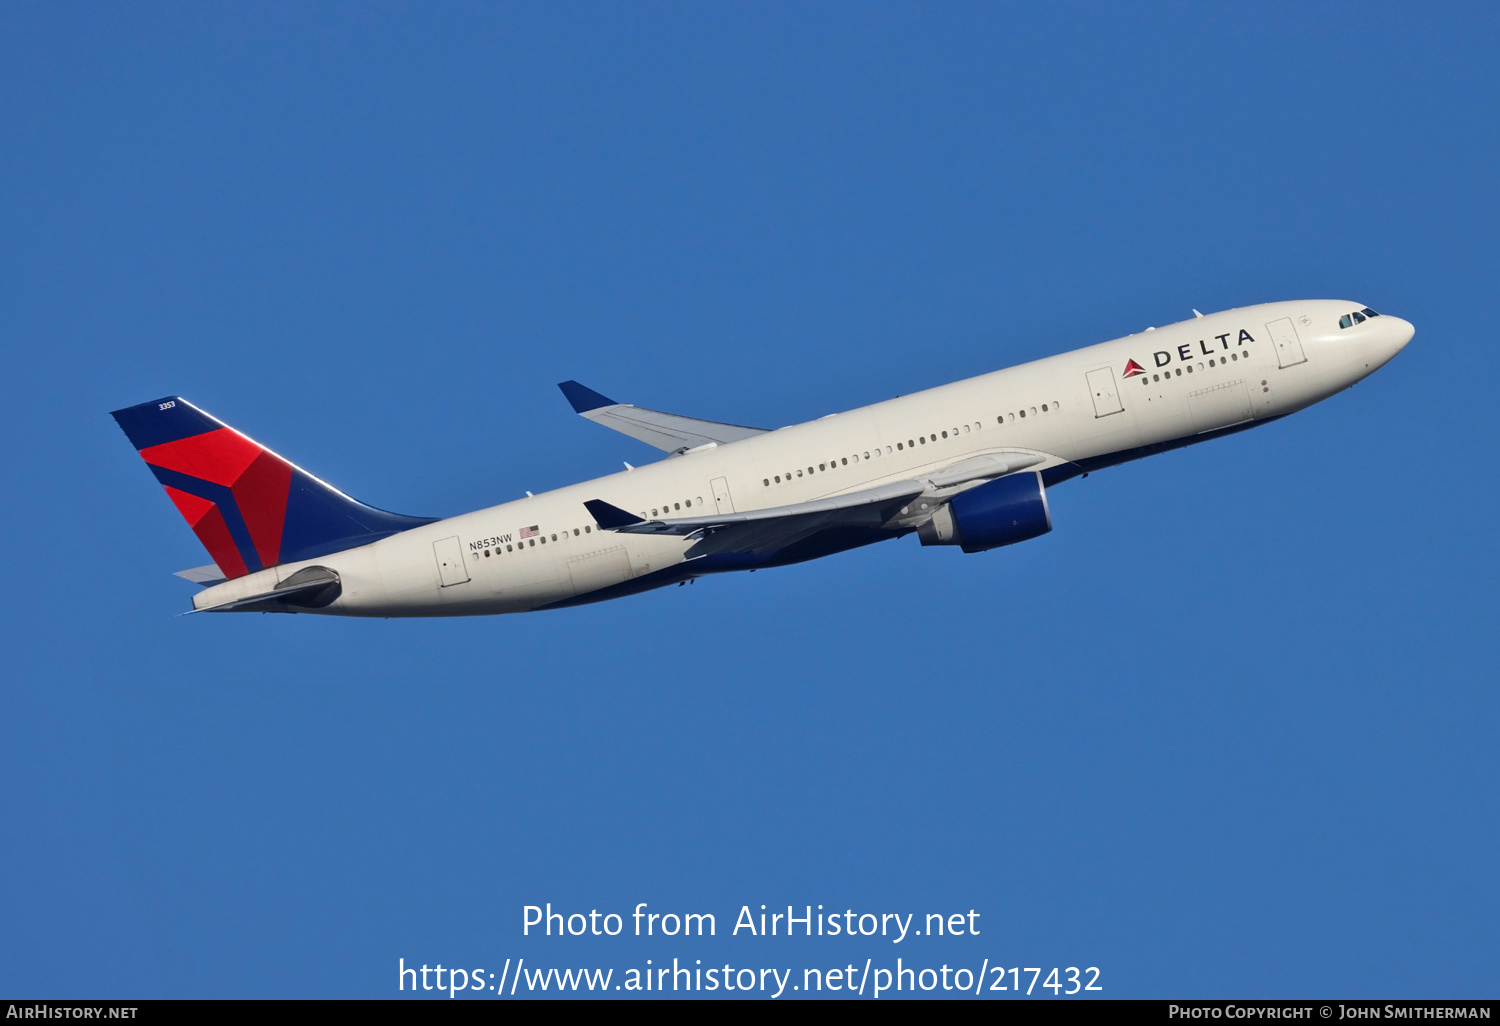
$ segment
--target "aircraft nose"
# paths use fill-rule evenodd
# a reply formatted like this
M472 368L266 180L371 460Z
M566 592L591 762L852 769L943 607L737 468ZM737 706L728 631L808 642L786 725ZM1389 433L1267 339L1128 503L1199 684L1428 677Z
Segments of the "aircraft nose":
M1406 346L1414 336L1415 330L1414 325L1403 319L1392 315L1380 318L1389 322L1384 326L1394 348L1394 352L1398 352Z

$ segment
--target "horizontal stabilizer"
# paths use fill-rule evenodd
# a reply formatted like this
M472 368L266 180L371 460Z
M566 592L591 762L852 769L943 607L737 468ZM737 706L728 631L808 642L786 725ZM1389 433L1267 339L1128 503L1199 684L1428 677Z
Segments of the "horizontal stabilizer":
M194 583L205 585L216 584L224 581L226 577L216 564L211 563L207 565L176 572L174 575Z
M708 421L640 408L632 405L619 403L571 379L558 386L577 413L585 418L672 454L680 454L694 448L712 444L725 444L766 433L765 429Z
M327 567L311 566L298 571L273 589L226 602L196 608L190 612L261 611L268 612L287 612L286 606L305 608L321 608L330 604L341 594L341 582L337 572Z

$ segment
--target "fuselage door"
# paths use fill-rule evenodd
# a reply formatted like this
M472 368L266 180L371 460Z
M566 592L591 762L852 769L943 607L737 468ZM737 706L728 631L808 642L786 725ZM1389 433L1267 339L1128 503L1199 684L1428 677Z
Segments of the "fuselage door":
M1103 367L1087 372L1086 376L1096 413L1096 419L1121 412L1123 407L1111 367Z
M711 487L714 495L716 506L716 511L721 514L735 512L726 477L719 477L711 480Z
M1306 357L1299 336L1291 318L1283 318L1266 324L1276 351L1279 367L1284 368L1306 362Z
M442 588L467 583L470 579L464 559L459 536L454 536L433 542L433 547L440 574Z

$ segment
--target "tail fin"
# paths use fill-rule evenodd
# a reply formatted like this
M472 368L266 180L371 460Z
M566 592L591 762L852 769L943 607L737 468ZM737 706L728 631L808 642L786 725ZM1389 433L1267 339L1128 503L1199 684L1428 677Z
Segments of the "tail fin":
M434 519L400 516L360 503L178 397L168 397L111 413L226 577L232 579L271 566L324 555L366 543L430 522Z

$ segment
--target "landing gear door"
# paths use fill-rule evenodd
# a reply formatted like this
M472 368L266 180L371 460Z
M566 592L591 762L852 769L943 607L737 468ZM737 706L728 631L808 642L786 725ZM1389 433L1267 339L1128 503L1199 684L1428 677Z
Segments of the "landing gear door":
M1266 324L1266 326L1276 350L1279 367L1284 368L1306 362L1306 357L1295 326L1290 318L1283 318Z
M459 536L454 536L433 542L434 552L440 574L441 586L446 587L467 583L470 579L464 559Z
M1096 413L1096 419L1122 412L1123 407L1111 367L1103 367L1087 372L1086 376Z

